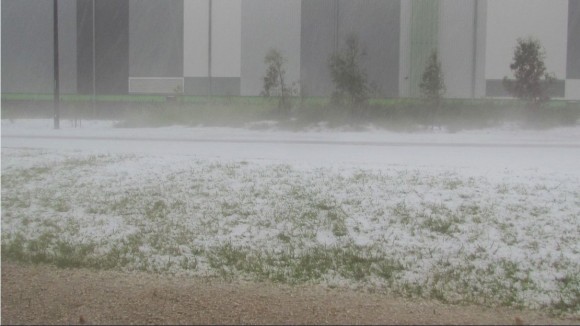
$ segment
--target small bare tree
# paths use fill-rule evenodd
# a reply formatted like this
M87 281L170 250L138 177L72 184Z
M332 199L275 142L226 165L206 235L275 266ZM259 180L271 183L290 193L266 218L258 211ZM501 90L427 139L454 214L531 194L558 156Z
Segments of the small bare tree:
M435 116L441 105L441 101L446 91L446 87L444 81L444 75L441 67L441 63L439 59L437 50L433 50L427 62L425 69L423 73L421 82L419 86L424 97L429 102L431 126L433 127Z
M439 106L442 98L446 91L446 87L444 81L444 77L441 66L441 63L438 57L438 52L435 50L433 50L427 62L425 69L423 73L421 82L419 86L422 93L424 97L437 106Z
M266 74L263 78L263 86L264 88L261 95L265 97L271 97L275 96L278 97L278 108L282 111L287 112L291 107L291 97L296 94L296 87L293 85L289 87L286 83L285 76L286 72L284 66L287 61L279 51L275 49L270 49L266 55L264 61L267 66Z
M358 37L352 34L345 39L345 47L331 56L329 62L329 66L332 79L335 89L332 95L332 100L334 104L349 106L354 113L355 108L363 106L368 102L370 89L366 73L361 66L361 60L365 53L361 51Z

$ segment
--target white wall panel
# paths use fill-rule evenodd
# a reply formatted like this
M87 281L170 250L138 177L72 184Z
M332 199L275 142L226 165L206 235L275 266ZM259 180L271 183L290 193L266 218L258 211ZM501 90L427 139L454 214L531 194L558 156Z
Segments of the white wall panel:
M213 0L212 49L212 77L240 77L241 65L241 0Z
M286 80L289 84L300 81L301 38L301 1L275 0L244 0L242 11L243 26L242 35L243 42L242 49L242 74L241 89L242 95L258 95L263 89L263 79L266 69L264 58L267 52L272 48L279 50L287 60L285 64L286 72Z
M184 76L191 77L208 77L208 48L209 0L184 0Z
M445 82L447 89L445 96L453 98L462 97L471 97L473 92L474 84L474 70L476 51L474 31L475 27L475 0L442 0L439 36L439 48Z
M400 25L401 23L400 31L399 52L400 50L399 61L399 96L404 97L410 96L410 84L409 80L410 74L410 49L411 15L412 9L411 0L401 0Z
M241 0L212 0L212 77L240 77L241 33ZM189 77L208 77L208 39L209 17L209 0L185 0L184 5L184 76Z
M568 79L567 81L566 79L565 91L565 95L566 99L573 100L580 100L580 80L578 79Z
M532 36L540 40L547 52L546 63L548 71L556 73L557 78L565 78L567 48L568 0L488 0L487 16L486 59L486 79L501 79L505 76L512 76L509 67L512 60L517 38Z

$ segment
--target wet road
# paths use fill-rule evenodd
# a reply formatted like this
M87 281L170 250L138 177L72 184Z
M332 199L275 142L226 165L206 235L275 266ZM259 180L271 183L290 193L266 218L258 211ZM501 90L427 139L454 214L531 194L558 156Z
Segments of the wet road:
M104 133L100 135L44 135L2 134L2 148L35 148L51 150L80 151L103 153L129 153L151 155L185 155L204 159L257 160L294 163L305 163L310 165L351 164L363 167L405 166L410 167L474 168L482 170L493 169L526 169L530 170L547 169L574 173L580 170L580 144L552 142L548 143L528 142L482 142L402 141L398 140L392 141L329 139L303 139L296 137L281 138L215 137L208 136L198 137L163 136L142 134L137 136L123 135L109 136Z

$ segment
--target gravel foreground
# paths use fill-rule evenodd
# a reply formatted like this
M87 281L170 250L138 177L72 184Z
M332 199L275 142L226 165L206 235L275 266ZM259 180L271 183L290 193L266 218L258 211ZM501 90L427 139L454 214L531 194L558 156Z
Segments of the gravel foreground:
M341 289L330 289L319 286L290 286L270 283L228 282L223 280L160 275L137 272L129 273L80 269L60 269L44 265L31 265L9 262L2 262L1 324L576 324L580 325L580 316L553 318L541 312L500 308L489 308L477 306L455 306L432 302L389 298L381 295Z

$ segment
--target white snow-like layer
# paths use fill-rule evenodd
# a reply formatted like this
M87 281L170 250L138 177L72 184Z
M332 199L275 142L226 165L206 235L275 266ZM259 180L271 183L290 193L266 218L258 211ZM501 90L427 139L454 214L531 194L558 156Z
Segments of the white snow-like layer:
M579 173L577 167L580 160L580 127L569 127L538 131L520 130L511 128L467 131L453 134L424 132L416 133L396 133L378 130L361 132L338 132L329 130L318 132L293 132L259 131L234 128L209 128L175 127L129 129L113 128L114 122L106 121L85 121L81 128L73 128L63 121L60 130L52 130L52 120L2 120L2 148L35 148L79 151L97 153L126 153L156 155L186 155L198 158L232 160L245 160L257 162L276 162L328 167L343 164L365 168L380 168L384 166L400 166L408 168L471 168L476 174L495 175L505 169L515 169L538 175L538 169L548 171L565 171L569 173Z
M97 253L107 253L138 238L134 264L125 268L137 268L140 263L159 266L196 257L195 248L211 248L228 243L251 251L280 253L291 248L299 252L315 247L367 248L399 262L405 267L392 286L401 288L407 284L445 291L448 297L484 293L500 303L506 291L513 292L523 304L532 307L570 299L574 289L562 289L562 279L577 277L569 286L577 287L580 270L580 174L580 128L563 128L537 132L514 130L487 130L448 134L401 134L378 131L354 133L318 132L314 133L292 133L221 128L188 128L114 129L111 122L84 122L83 128L52 130L52 120L18 120L14 122L2 121L2 244L17 235L33 240L49 232L72 244L95 244ZM554 145L550 147L451 146L450 144L487 144ZM199 257L195 273L213 273L205 257ZM288 143L227 143L214 140L276 140ZM386 140L407 145L375 146L356 142L382 142ZM330 283L355 282L331 275L324 278ZM345 144L287 142L304 140L323 142L355 142ZM379 279L366 280L377 286L387 286ZM183 270L180 264L167 267L174 272Z

